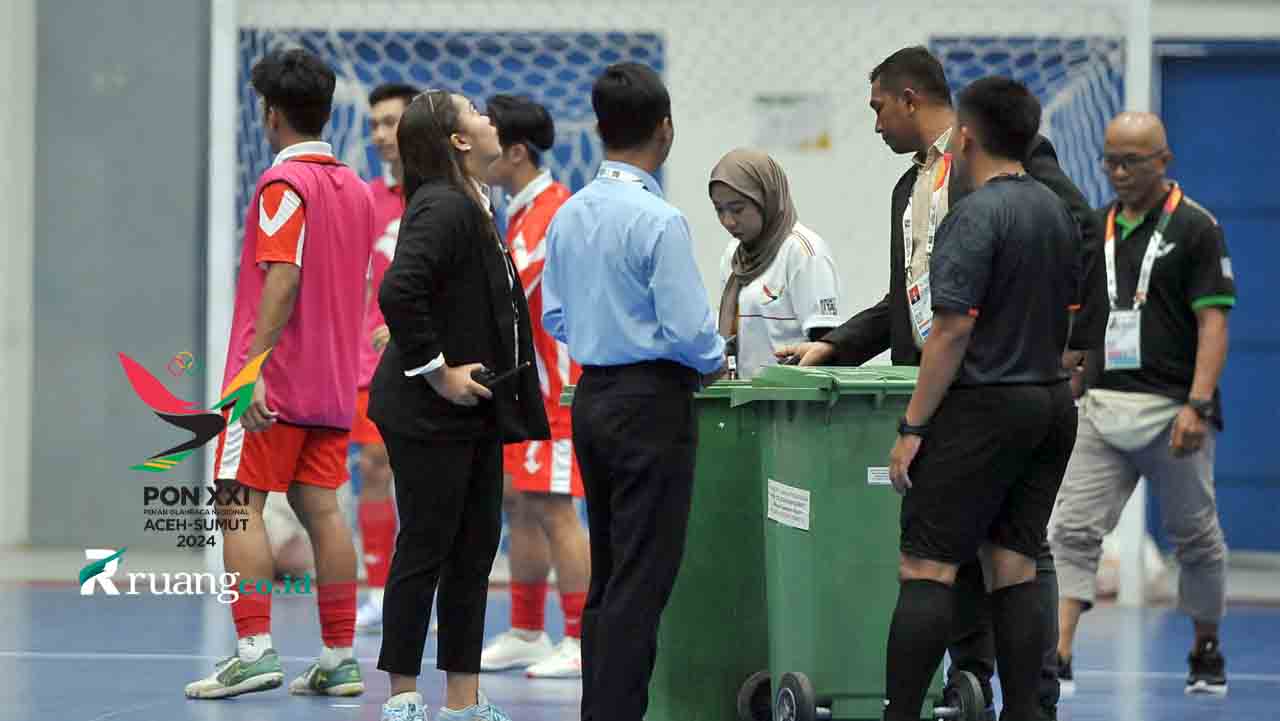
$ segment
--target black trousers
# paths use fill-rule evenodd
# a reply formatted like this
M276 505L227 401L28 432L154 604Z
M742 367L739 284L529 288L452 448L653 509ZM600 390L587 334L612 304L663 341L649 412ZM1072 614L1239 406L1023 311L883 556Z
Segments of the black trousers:
M583 479L588 513L591 560L591 581L583 615L583 680L582 721L641 721L648 705L648 686L656 657L659 620L674 585L682 557L691 502L696 440L692 395L699 381L695 372L675 363L658 362L623 366L585 368L575 394L572 415L574 443Z
M952 625L953 637L948 649L951 660L951 672L966 671L977 676L989 701L992 697L991 680L995 672L996 654L989 596L986 592L981 564L975 560L960 567L954 588L956 600ZM1058 586L1053 557L1046 544L1036 559L1036 581L1043 624L1047 630L1041 666L1039 693L1041 706L1048 719L1056 718L1056 708L1059 698L1059 683L1057 677L1058 607Z
M501 535L502 469L502 445L497 439L487 440L430 442L391 433L380 427L394 475L400 527L384 596L383 640L377 668L403 676L419 676L430 622L433 596L439 588L439 647L437 667L447 672L478 673L483 640L489 575Z

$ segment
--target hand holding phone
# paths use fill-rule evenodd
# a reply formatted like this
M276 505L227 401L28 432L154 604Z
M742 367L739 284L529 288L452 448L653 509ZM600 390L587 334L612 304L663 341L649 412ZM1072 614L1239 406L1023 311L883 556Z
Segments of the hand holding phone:
M478 383L490 389L517 376L522 371L531 365L531 361L526 361L501 374L495 374L490 369L482 367L477 369L472 372L472 378Z

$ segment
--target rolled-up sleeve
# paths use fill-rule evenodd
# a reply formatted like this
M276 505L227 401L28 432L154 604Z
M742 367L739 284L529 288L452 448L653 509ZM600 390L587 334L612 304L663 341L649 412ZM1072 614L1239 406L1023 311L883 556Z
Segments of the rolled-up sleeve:
M650 289L653 294L655 311L660 333L681 362L704 374L711 373L721 368L724 352L724 340L718 333L705 288L694 259L691 234L686 219L678 215L668 220L655 241Z

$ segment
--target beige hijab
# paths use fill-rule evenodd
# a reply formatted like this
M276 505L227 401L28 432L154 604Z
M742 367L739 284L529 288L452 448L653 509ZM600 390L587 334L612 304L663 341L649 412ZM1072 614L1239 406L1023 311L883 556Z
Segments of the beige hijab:
M769 268L774 261L783 243L797 223L797 214L790 194L788 181L782 167L767 154L752 149L740 148L727 153L712 170L709 185L720 182L752 200L763 213L763 225L760 235L749 242L741 242L732 257L731 272L722 294L718 324L719 333L726 338L736 335L740 291Z

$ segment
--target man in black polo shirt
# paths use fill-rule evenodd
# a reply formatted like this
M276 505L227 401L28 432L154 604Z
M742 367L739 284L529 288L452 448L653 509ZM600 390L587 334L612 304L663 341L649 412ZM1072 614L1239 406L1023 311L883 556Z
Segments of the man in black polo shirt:
M903 495L899 599L889 633L886 721L918 720L926 688L950 640L957 568L981 553L991 597L996 652L1004 687L1004 721L1034 721L1041 716L1037 687L1045 628L1041 618L1035 558L1044 543L1047 521L1075 438L1076 412L1062 362L1080 282L1079 228L1055 193L1026 174L1022 162L1039 129L1040 105L1025 86L1004 78L984 78L960 92L953 140L955 174L973 190L941 221L929 267L933 317L922 355L919 378L890 457L890 479Z
M928 270L930 249L936 236L936 225L966 192L947 155L956 117L942 64L925 47L908 47L891 54L871 72L871 106L877 117L876 128L892 151L913 154L912 164L899 179L891 194L889 290L883 299L830 332L820 341L781 348L780 356L799 356L801 365L860 365L890 348L894 365L919 365L924 340L915 321L929 322L907 291ZM1037 135L1023 163L1027 173L1051 189L1067 205L1081 230L1081 263L1086 276L1063 367L1076 368L1089 348L1101 347L1107 314L1105 278L1099 261L1102 242L1101 222L1082 194L1060 168L1051 142ZM961 567L956 582L957 604L950 647L951 669L971 672L979 679L989 704L992 698L991 679L995 672L995 652L982 569L976 560ZM1055 718L1059 694L1056 633L1058 593L1054 564L1047 543L1037 557L1037 575L1046 632L1039 694L1046 721Z
M1103 211L1106 230L1104 254L1111 308L1104 354L1091 354L1088 371L1098 378L1082 401L1079 436L1055 510L1050 535L1062 578L1059 649L1064 673L1069 674L1074 634L1081 614L1093 604L1102 537L1112 530L1140 475L1149 479L1160 502L1163 524L1175 549L1180 568L1178 607L1192 619L1195 633L1186 692L1226 695L1225 661L1219 648L1218 628L1225 611L1225 572L1227 552L1216 509L1213 470L1216 432L1223 427L1217 383L1227 355L1228 311L1236 303L1233 273L1222 229L1211 214L1165 177L1171 156L1162 122L1148 113L1123 113L1107 129L1103 162L1119 199Z

